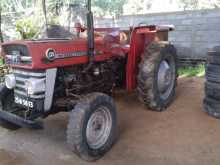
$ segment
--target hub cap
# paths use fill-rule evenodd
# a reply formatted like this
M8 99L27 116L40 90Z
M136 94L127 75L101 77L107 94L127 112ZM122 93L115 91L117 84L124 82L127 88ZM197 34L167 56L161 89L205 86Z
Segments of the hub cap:
M101 107L95 111L90 118L87 125L86 134L87 142L90 148L94 149L98 149L102 147L107 141L110 135L111 130L112 126L112 119L111 114L108 108L104 107Z
M165 60L163 60L160 65L159 68L158 75L158 79L157 84L158 82L158 87L161 98L166 99L169 97L172 91L174 85L175 79L175 73L174 75L175 69L175 65L174 67L173 63L170 63Z

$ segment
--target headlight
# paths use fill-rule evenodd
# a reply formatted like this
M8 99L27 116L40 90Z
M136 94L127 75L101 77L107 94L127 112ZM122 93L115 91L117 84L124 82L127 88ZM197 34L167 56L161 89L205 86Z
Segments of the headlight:
M26 81L25 85L26 85L27 92L30 96L31 95L44 92L46 87L45 86L45 79L30 79Z
M5 75L5 84L7 88L11 89L15 88L16 84L16 79L14 74L7 74L9 75Z

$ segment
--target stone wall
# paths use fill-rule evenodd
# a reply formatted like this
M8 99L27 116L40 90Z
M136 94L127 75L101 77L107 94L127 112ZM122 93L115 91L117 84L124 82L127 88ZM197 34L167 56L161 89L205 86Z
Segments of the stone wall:
M174 44L178 50L178 54L179 58L205 59L207 52L211 48L215 46L220 45L220 10L200 10L198 11L186 11L182 12L162 13L157 14L135 15L130 15L121 17L116 20L108 19L96 19L96 25L99 27L106 27L104 26L113 27L121 27L123 28L140 24L138 23L157 24L171 24L175 25L176 29L175 31L170 33L169 38L170 42Z

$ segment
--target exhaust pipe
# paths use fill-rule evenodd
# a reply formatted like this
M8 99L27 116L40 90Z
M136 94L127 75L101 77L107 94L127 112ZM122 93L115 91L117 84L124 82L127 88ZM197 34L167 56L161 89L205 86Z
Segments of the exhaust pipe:
M88 8L87 17L87 32L88 42L87 40L88 44L88 53L89 61L88 65L85 69L84 72L86 72L91 69L94 63L94 58L95 60L94 55L95 44L94 37L94 22L93 15L91 7L91 0L88 0L87 3L87 10Z

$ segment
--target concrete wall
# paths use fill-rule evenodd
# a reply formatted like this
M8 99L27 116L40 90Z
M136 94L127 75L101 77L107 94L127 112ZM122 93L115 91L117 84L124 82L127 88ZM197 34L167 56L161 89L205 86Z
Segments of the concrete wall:
M197 59L205 58L208 50L209 49L215 46L220 45L220 10L202 10L200 11L189 11L183 12L163 13L157 14L135 15L123 16L116 20L108 19L97 19L96 22L97 26L102 27L108 26L115 27L127 27L137 25L141 22L145 22L148 24L172 24L176 26L176 30L170 33L170 40L176 47L178 51L178 56L181 58L192 58Z

